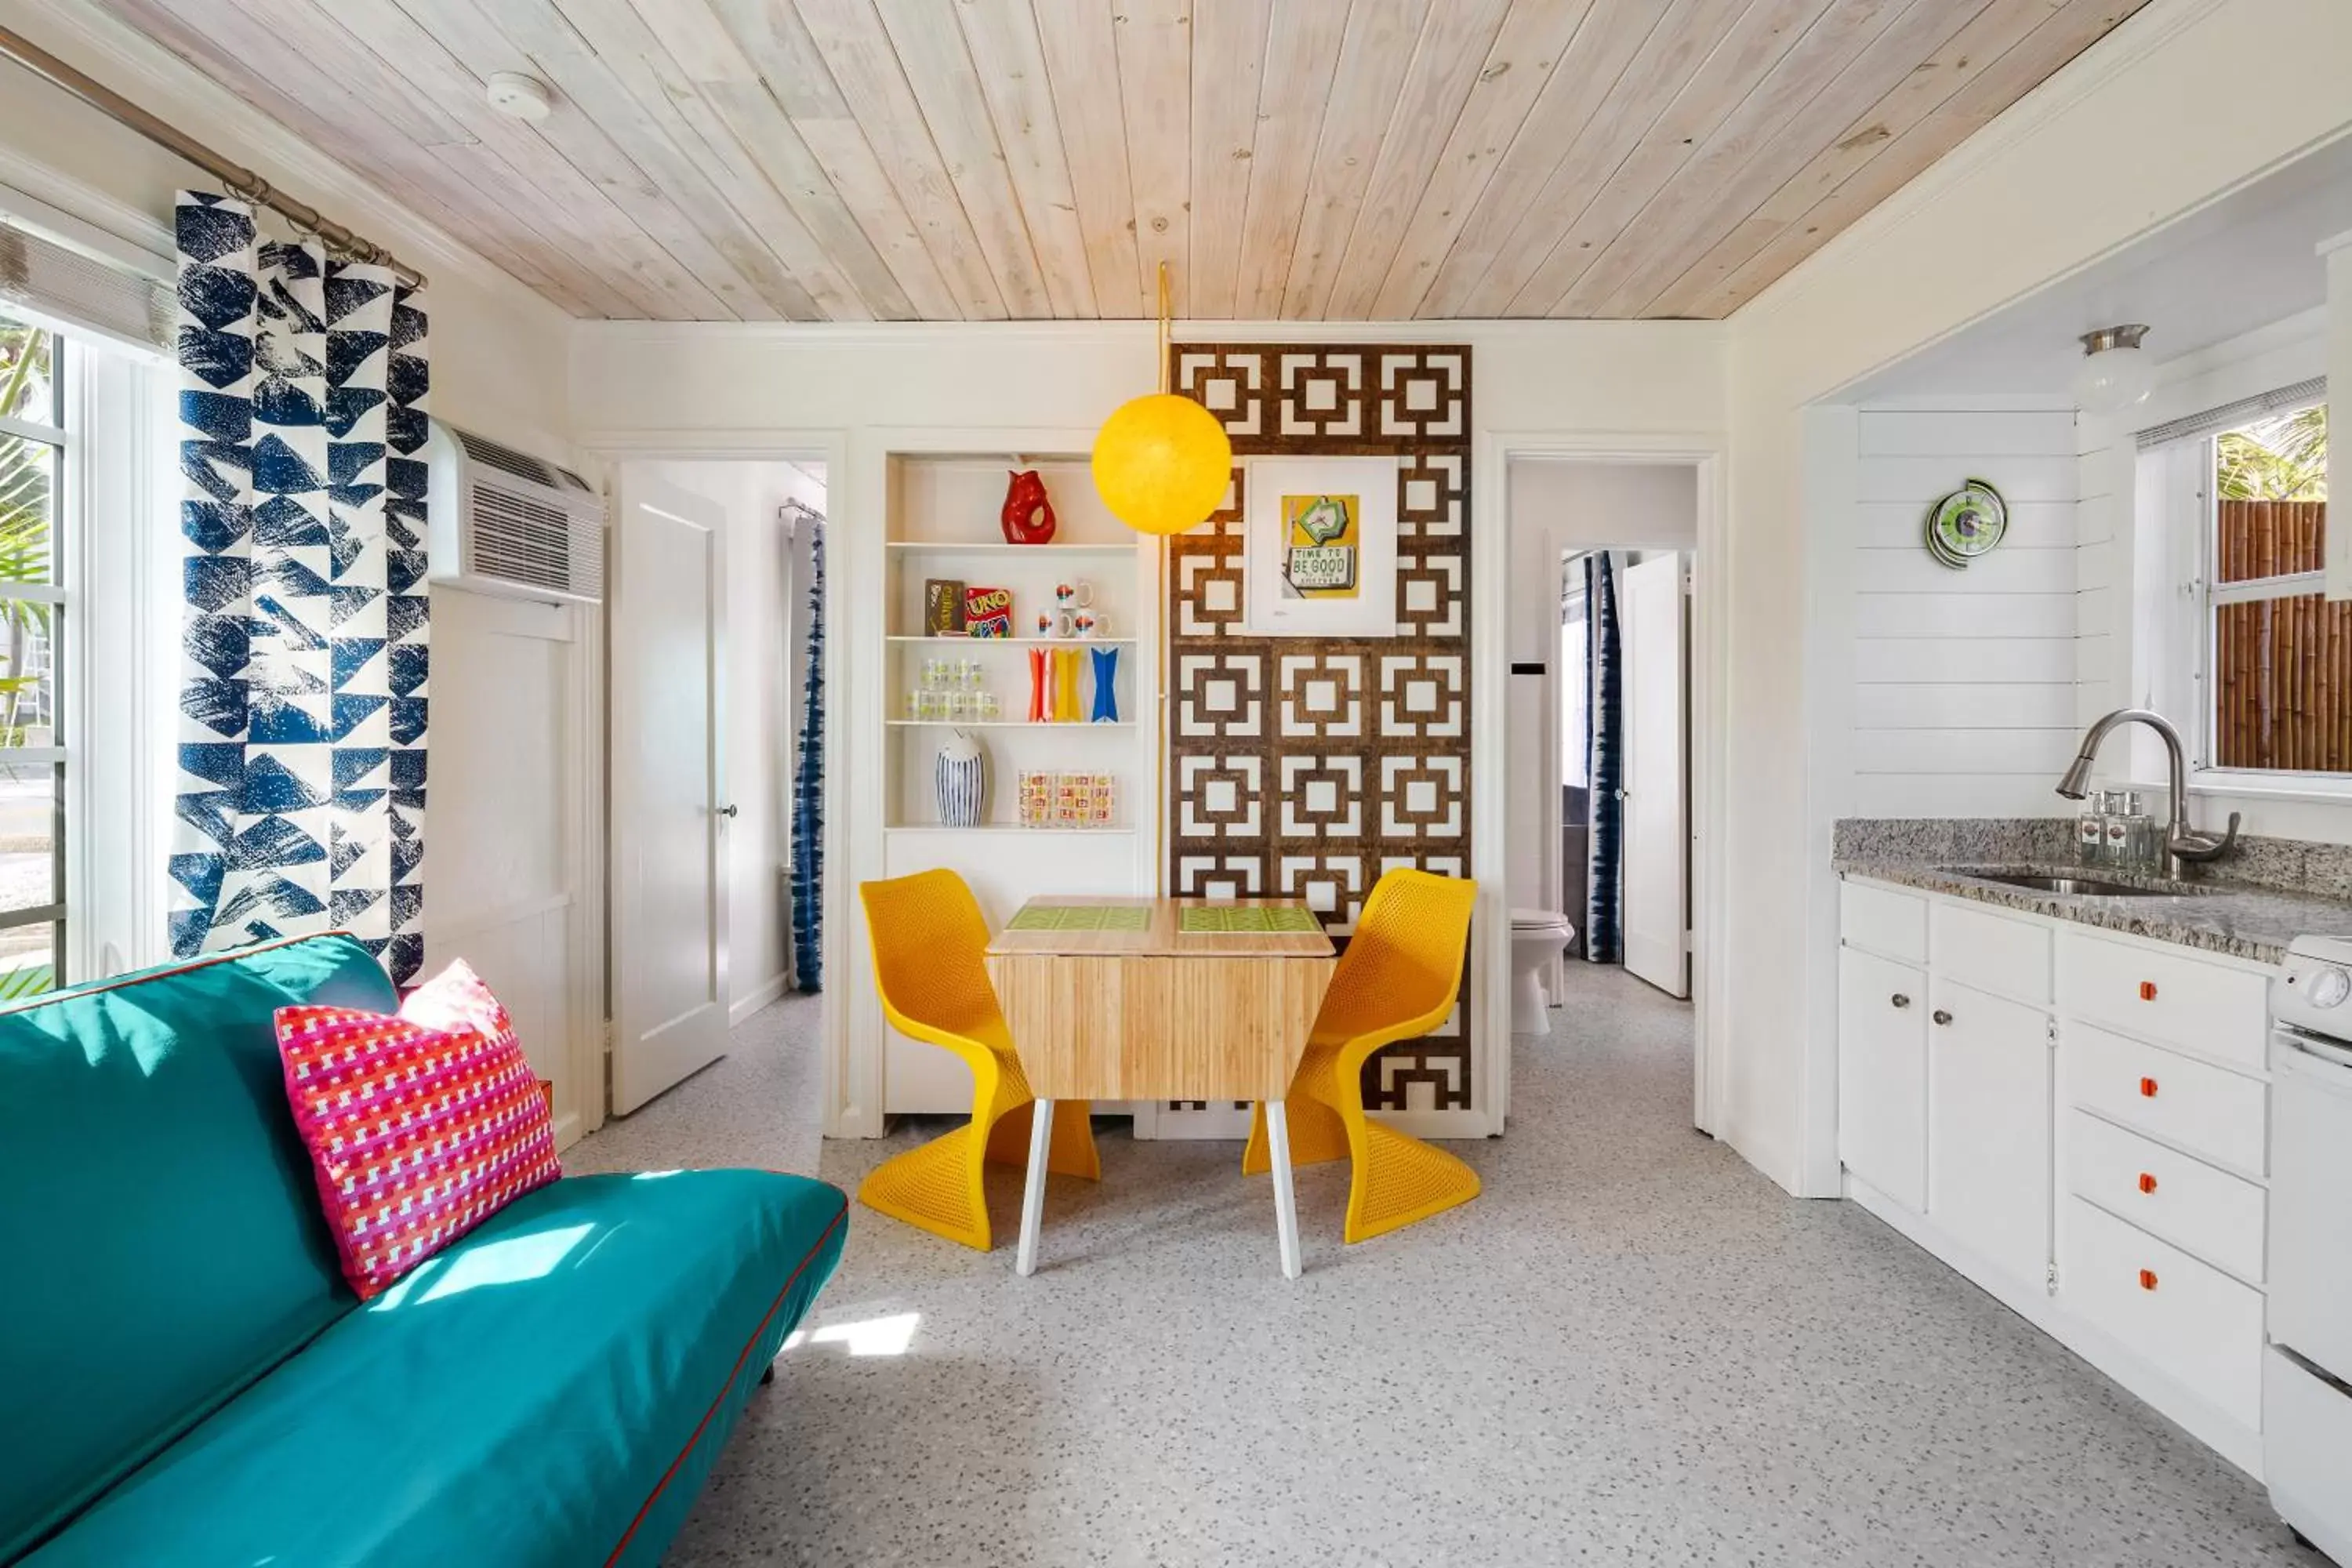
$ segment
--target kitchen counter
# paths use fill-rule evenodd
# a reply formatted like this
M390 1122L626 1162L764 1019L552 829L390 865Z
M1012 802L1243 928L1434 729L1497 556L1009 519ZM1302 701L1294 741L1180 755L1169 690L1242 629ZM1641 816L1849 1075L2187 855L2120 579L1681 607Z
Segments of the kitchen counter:
M1942 864L1879 856L1839 856L1833 863L1840 874L1912 887L2001 907L2268 963L2283 962L2288 942L2299 934L2316 933L2352 937L2352 900L2311 892L2221 881L2169 882L2042 858L1982 865ZM2163 896L2066 897L1986 880L1988 875L2082 876L2168 889Z

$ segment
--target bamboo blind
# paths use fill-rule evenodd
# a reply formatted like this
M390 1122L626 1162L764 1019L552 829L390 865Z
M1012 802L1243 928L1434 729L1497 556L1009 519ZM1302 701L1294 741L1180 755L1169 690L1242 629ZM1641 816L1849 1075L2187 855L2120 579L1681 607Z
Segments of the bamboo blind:
M2329 603L2318 593L2221 606L2217 611L2214 658L2216 765L2231 768L2352 773L2352 603ZM2317 501L2223 501L2219 505L2218 581L2234 583L2321 570L2326 503Z

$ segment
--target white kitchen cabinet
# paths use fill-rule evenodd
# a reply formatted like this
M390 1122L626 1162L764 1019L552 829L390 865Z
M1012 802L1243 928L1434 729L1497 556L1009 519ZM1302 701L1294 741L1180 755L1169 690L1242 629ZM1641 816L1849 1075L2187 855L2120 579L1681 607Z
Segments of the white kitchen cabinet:
M2268 1199L2267 965L1923 889L1850 880L1841 889L1839 1140L1852 1197L2249 1472L2262 1474L2259 1380L2266 1271L2261 1233Z
M1927 1214L1958 1243L2016 1282L2045 1281L2050 1262L2052 1221L2053 1026L2049 1015L1938 975L1930 982Z
M1906 1207L1923 1212L1927 1196L1927 979L1923 970L1851 947L1841 956L1839 1152L1846 1167Z

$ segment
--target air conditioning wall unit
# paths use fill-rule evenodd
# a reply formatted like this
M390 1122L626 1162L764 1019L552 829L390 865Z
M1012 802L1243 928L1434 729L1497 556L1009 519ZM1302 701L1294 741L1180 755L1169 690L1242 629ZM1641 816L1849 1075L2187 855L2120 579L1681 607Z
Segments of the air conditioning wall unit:
M427 442L429 581L485 594L553 603L601 604L607 510L603 496L577 474L436 419Z

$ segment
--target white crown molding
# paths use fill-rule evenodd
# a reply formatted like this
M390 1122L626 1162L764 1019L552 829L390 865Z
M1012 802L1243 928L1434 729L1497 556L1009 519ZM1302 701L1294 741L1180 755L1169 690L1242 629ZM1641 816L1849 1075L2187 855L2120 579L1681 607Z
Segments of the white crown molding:
M707 321L575 320L572 328L574 344L690 345L717 341L806 346L911 346L935 342L1045 342L1080 346L1132 348L1150 343L1156 325L1149 321ZM1722 339L1726 323L1713 321L1544 319L1445 319L1421 321L1176 321L1171 325L1171 342L1365 342L1405 345L1476 343L1496 337L1570 339L1615 335L1655 338L1668 334L1705 342Z
M567 321L570 315L433 222L418 215L149 37L91 5L25 6L9 3L10 23L62 58L146 108L379 243L429 277L449 274L520 306ZM51 174L49 180L79 192L76 201L54 204L77 212L89 198L126 214L136 210ZM170 251L169 225L160 215L139 214L137 221Z
M1833 272L1916 221L1934 219L1937 205L1986 164L2011 152L2226 4L2228 0L2156 0L2106 34L1969 138L1852 224L1726 320L1749 326L1783 312L1822 283L1834 284Z

